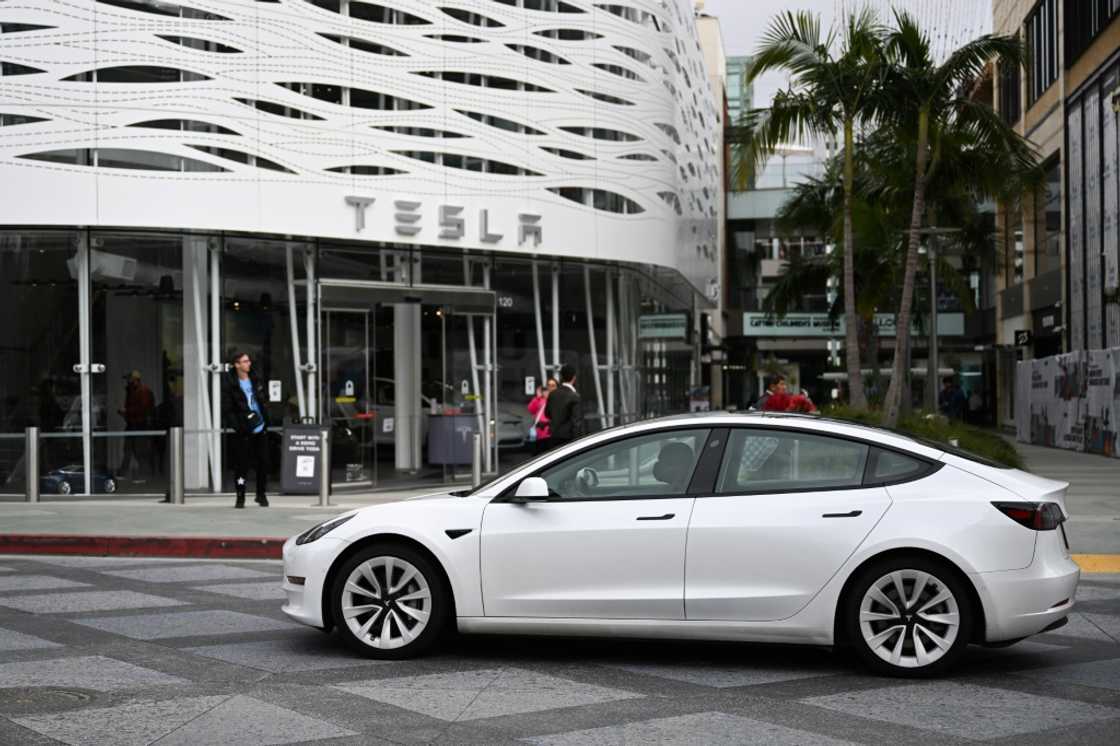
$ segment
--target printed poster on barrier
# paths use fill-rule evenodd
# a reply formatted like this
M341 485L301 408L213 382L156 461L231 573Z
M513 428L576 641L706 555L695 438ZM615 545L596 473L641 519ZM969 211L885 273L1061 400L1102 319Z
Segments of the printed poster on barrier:
M1085 437L1085 448L1086 452L1112 456L1115 450L1116 433L1112 410L1113 406L1114 374L1112 353L1108 350L1095 350L1087 353L1087 363Z

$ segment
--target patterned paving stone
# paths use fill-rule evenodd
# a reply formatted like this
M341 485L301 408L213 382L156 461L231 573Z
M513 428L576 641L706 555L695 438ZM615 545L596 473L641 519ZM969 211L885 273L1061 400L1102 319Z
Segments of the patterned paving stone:
M156 701L144 701L108 708L89 708L74 712L11 718L15 722L40 734L74 746L147 746L224 702L229 697L221 695Z
M583 683L521 669L503 668L363 681L336 686L343 691L447 721L461 721L534 712L638 698L644 696L631 692Z
M102 618L90 618L74 620L80 624L134 639L145 640L180 637L230 634L291 629L296 625L274 619L226 610L204 610L198 611L151 614Z
M28 591L89 587L88 583L83 583L56 577L41 575L17 575L0 576L0 593L16 591Z
M0 628L0 651L10 651L39 649L61 647L61 645L37 637L12 630Z
M1026 671L1025 675L1041 679L1066 681L1086 686L1109 689L1120 692L1120 659L1111 659Z
M683 664L630 664L616 665L611 667L639 674L660 677L698 685L719 688L724 688L767 684L830 675L836 671L818 670L805 666L784 668L772 666L753 666L747 663L739 665L703 665Z
M377 665L383 663L362 658L332 642L327 645L321 633L313 633L306 636L283 639L190 648L188 652L236 664L276 673L339 668L368 665Z
M1067 624L1051 634L1055 636L1072 637L1082 639L1103 642L1115 642L1102 629L1088 619L1084 613L1076 612L1069 615ZM1050 635L1045 635L1046 639L1050 639Z
M276 583L280 583L280 576L276 573L247 569L235 566L216 564L196 564L121 570L101 571L106 575L133 580L158 583L185 582L197 582L243 578L274 578Z
M158 746L196 746L203 744L285 744L356 735L355 733L319 719L314 718L247 696L237 695L160 740Z
M283 600L287 597L281 586L279 578L277 580L268 582L221 584L201 586L196 589L249 600Z
M107 557L74 555L72 556L36 556L31 560L37 563L54 566L78 568L129 567L133 567L139 562L147 563L159 561L151 559L139 559L123 557Z
M852 743L822 735L719 712L707 712L675 717L671 717L523 739L528 742L542 746L632 746L638 744L663 744L690 743L714 746L752 744L782 746L839 746Z
M131 703L111 708L90 709L54 715L16 718L16 722L37 732L75 746L145 746L158 740L160 746L234 743L253 744L282 744L347 736L355 734L326 722L246 696L211 696Z
M1111 719L1120 717L1120 709L950 681L935 682L836 694L805 699L805 703L856 716L974 739L992 739Z
M1120 587L1112 586L1085 585L1083 581L1077 589L1075 601L1103 601L1120 600Z
M130 591L78 591L72 592L0 598L0 605L31 613L69 613L167 607L189 605L184 602L169 598Z
M70 687L105 692L135 688L141 689L156 685L175 685L189 683L184 679L111 658L99 656L84 656L71 658L6 663L0 664L0 688L51 687Z
M1110 637L1112 641L1120 643L1120 616L1115 616L1106 614L1090 613L1085 613L1085 617L1093 624Z

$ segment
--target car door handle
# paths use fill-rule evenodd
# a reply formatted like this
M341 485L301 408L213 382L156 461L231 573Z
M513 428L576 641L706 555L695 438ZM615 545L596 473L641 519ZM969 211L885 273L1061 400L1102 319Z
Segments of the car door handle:
M675 517L675 513L667 513L662 515L656 516L641 516L637 517L637 520L642 521L663 520L667 520L671 519Z
M822 514L822 518L848 518L857 517L862 514L862 510L854 510L844 513L828 513Z

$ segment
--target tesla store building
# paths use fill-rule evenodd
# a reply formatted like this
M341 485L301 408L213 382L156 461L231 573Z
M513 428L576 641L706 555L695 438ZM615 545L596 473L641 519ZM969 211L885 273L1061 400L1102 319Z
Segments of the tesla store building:
M183 426L188 491L226 490L219 393L231 353L247 351L268 391L273 423L312 422L331 428L333 484L366 488L464 473L461 443L474 431L483 435L485 470L501 470L532 452L527 404L536 385L563 363L576 364L588 429L687 408L686 392L695 379L693 349L657 319L694 318L718 272L717 209L722 196L718 115L704 70L690 0L447 0L272 0L85 0L69 3L29 0L0 7L0 494L25 491L24 428L40 427L40 482L44 491L162 493L167 485L167 427Z

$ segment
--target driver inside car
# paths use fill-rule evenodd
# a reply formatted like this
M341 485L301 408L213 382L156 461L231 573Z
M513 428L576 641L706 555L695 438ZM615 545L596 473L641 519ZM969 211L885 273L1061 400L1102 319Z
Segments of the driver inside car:
M692 472L695 457L691 447L685 443L677 441L672 441L664 445L659 452L658 459L653 468L653 475L656 480L670 486L673 493L684 493L688 486L687 481Z

